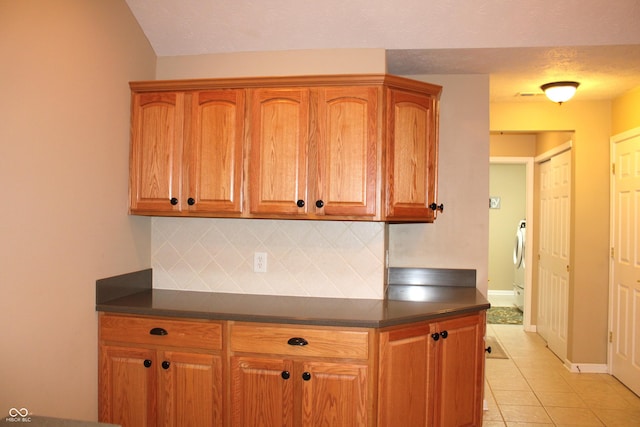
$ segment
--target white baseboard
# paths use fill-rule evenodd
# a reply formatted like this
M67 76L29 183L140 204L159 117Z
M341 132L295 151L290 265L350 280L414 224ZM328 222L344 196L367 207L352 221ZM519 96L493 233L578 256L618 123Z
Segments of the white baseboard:
M488 290L488 296L513 296L515 295L513 290Z
M568 361L565 361L565 366L570 372L577 373L609 373L608 365L604 364L590 364L572 363Z

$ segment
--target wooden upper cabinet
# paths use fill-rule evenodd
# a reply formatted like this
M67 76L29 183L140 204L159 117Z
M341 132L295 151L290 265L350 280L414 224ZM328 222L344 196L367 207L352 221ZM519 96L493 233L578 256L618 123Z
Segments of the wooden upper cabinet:
M184 93L176 92L163 92L159 93L146 93L134 94L132 102L132 140L130 158L130 208L132 213L149 211L170 213L180 211L182 204L181 188L182 184L182 145L184 125ZM176 204L170 203L173 198Z
M435 219L435 209L430 206L436 203L437 155L437 139L438 119L436 97L428 94L389 88L387 94L387 131L386 146L387 162L386 166L387 176L387 195L386 218L391 221L396 220L410 220L430 222Z
M288 215L306 212L306 193L309 115L309 89L303 88L281 89L257 89L252 91L251 120L252 124L251 137L251 146L249 156L249 189L251 214L279 214ZM297 204L304 204L300 208Z
M317 142L317 170L314 190L315 200L310 200L316 208L316 212L327 215L372 217L377 214L378 175L379 171L380 124L378 103L381 98L381 89L374 87L337 87L333 88L321 88L317 91L318 95L317 109L318 113L316 138ZM318 200L323 207L321 212L317 206Z
M371 217L377 214L376 203L380 145L378 109L381 90L375 87L323 87L311 88L256 89L252 93L251 122L252 126L249 176L250 214L289 215L308 217L324 216Z
M436 216L436 208L441 205L436 196L439 98L441 87L404 78L386 75L353 75L191 80L155 82L133 82L130 188L130 213L147 215L272 218L331 219L400 222L432 222Z
M190 115L191 124L186 142L186 152L184 170L188 171L188 189L186 193L188 209L192 212L215 212L242 213L242 187L245 95L243 90L213 90L193 93Z
M176 92L138 93L133 96L130 186L130 209L132 213L179 215L183 213L211 213L218 214L241 213L242 203L243 144L244 140L244 90L211 90L195 92Z

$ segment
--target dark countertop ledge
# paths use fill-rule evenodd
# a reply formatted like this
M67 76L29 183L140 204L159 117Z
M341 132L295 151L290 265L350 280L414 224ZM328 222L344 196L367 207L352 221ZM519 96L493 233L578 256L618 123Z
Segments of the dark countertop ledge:
M466 288L442 286L430 286L430 297L428 301L412 301L282 296L218 293L137 288L127 295L114 295L110 298L97 299L96 311L114 313L199 319L231 320L238 321L295 324L374 328L381 328L461 314L471 313L490 308L490 304L476 288Z

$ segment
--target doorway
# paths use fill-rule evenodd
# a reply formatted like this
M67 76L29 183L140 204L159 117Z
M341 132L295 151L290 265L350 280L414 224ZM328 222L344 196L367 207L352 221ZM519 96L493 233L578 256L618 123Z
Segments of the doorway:
M492 164L523 165L526 169L526 183L523 190L526 194L526 238L525 261L525 285L523 326L526 331L537 332L537 319L539 307L538 261L538 240L540 229L538 222L539 218L539 190L536 176L539 163L566 149L567 141L571 141L574 134L570 131L539 131L535 132L521 131L504 132L500 131L491 131L490 136L490 168ZM489 300L492 300L491 294L494 287L491 264L492 256L490 243L489 252ZM508 245L512 251L514 247L516 225L506 225L510 228ZM493 237L490 211L490 241ZM513 273L513 264L510 269ZM490 177L490 190L492 185Z
M531 323L532 277L531 271L532 261L532 251L527 249L527 242L532 242L533 216L533 157L490 157L490 169L489 234L489 277L488 296L493 306L519 307L523 314L523 328L528 331L536 331Z

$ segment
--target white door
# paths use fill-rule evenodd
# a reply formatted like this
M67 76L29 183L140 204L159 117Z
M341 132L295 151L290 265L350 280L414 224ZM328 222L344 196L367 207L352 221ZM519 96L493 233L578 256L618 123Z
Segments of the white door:
M549 348L564 362L567 355L569 281L570 217L571 171L571 151L568 150L553 157L540 165L540 210L538 280L539 287L538 320L537 331L546 340Z
M612 154L615 170L612 180L612 229L611 308L611 326L612 330L611 373L637 394L640 394L640 225L640 128L632 136L612 137Z

